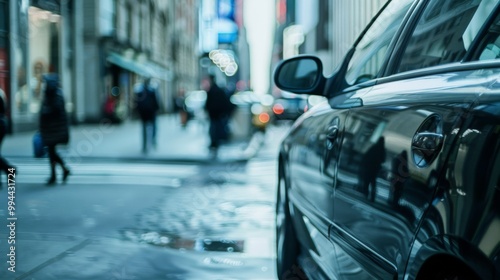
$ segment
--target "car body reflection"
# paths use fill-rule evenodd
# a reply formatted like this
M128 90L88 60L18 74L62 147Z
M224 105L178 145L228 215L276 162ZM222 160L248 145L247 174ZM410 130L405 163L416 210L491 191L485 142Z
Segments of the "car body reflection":
M389 2L382 12L363 33L332 76L323 76L321 62L313 55L302 55L285 60L278 65L275 74L275 84L283 91L326 97L327 101L313 107L296 120L281 146L279 160L279 180L277 202L277 270L279 279L304 275L316 279L497 279L500 275L500 188L500 67L498 57L491 57L491 50L499 45L500 2L496 1L404 0ZM303 70L314 84L295 80L302 61L308 65ZM489 21L483 17L486 10L492 13ZM478 24L484 24L483 32L476 28ZM495 3L493 11L484 7Z

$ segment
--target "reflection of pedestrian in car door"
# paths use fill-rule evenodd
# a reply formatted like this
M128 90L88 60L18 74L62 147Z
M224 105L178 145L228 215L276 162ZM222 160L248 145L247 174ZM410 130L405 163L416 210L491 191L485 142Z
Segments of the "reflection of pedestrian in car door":
M362 191L370 201L374 201L376 193L376 182L377 176L381 168L382 164L385 160L385 141L383 137L380 137L376 143L369 148L367 152L363 156L361 162L361 167L359 176Z
M391 205L395 206L399 206L399 201L402 195L404 185L409 176L408 161L408 156L406 151L402 151L402 152L392 159L391 166L391 189L390 201Z

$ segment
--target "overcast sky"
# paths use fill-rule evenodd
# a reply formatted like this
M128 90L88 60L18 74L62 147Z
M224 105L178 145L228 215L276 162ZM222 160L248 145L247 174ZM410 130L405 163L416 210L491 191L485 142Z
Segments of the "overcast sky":
M270 93L271 69L270 68L274 37L274 31L276 23L275 16L275 1L265 0L244 0L244 23L247 30L247 39L249 43L251 67L250 71L252 87L256 93Z

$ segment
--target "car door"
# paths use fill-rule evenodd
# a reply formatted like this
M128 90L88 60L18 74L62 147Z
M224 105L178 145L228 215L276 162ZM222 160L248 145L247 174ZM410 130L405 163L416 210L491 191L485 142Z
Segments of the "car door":
M288 165L291 185L289 189L289 199L295 207L294 212L296 230L302 233L297 234L302 244L308 244L309 253L320 266L322 271L331 279L335 279L352 269L358 270L358 267L342 262L338 265L336 258L337 254L333 245L329 239L331 226L334 222L334 209L335 203L332 203L336 184L341 144L348 142L352 135L344 134L344 126L349 114L349 109L363 105L360 98L372 90L373 83L369 81L382 69L395 38L400 30L400 26L411 8L415 6L413 0L394 1L385 6L383 11L376 20L372 21L364 36L370 40L374 38L382 38L375 44L368 44L364 53L359 56L356 49L352 49L346 58L346 62L359 60L363 62L353 64L349 67L350 73L356 73L356 85L343 90L340 94L336 92L341 84L334 76L330 77L324 94L331 97L326 104L317 105L298 120L292 129L289 145L285 143L289 154ZM370 276L365 272L364 279ZM361 40L360 46L365 42ZM338 73L345 71L341 69Z
M330 184L333 180L332 170L336 167L334 162L325 162L323 158L331 158L333 154L338 154L338 139L336 136L341 128L344 118L340 112L335 112L328 106L321 103L318 107L304 115L304 119L299 121L290 139L291 144L289 147L288 171L292 184L289 190L290 200L300 208L298 210L308 217L309 221L327 240L329 221L333 221L332 211L330 202L333 197L333 189Z
M291 185L288 193L291 204L295 206L294 213L294 225L299 234L297 234L302 244L307 244L308 252L324 273L331 279L337 278L340 271L350 268L337 266L335 249L330 240L330 228L333 223L334 209L333 197L335 188L339 155L344 131L343 127L349 113L349 109L360 105L360 97L370 91L372 83L362 83L382 69L384 59L389 52L391 43L399 31L399 27L415 0L405 0L403 1L393 1L383 9L384 11L377 19L371 23L365 36L369 38L382 37L382 40L375 45L367 46L370 50L370 58L363 62L364 68L355 70L362 73L357 80L358 85L346 89L340 94L336 92L341 84L334 76L330 77L325 90L327 96L334 96L328 102L316 106L305 114L297 121L292 129L291 137L284 143L288 150L289 159L287 160ZM347 63L352 55L357 56L356 50L351 50L346 59ZM365 60L366 56L359 59ZM338 73L345 71L341 69Z
M415 243L424 245L412 248L407 274L414 275L430 252L440 251L466 262L462 267L466 267L481 279L497 279L500 274L500 231L498 225L500 218L500 142L500 14L497 6L496 18L489 22L475 49L465 61L478 67L478 76L489 84L488 88L481 87L477 89L480 96L467 113L462 128L456 132L458 139L450 153L446 168L443 174L441 186L420 227Z
M446 162L450 150L457 138L456 132L462 125L466 113L478 97L491 83L490 79L481 75L481 69L459 63L466 55L472 39L479 30L475 25L486 17L479 17L484 11L481 5L489 1L423 0L417 10L405 29L409 36L401 35L383 74L379 74L371 91L360 97L362 105L351 109L345 124L345 135L340 155L336 188L334 194L334 221L330 233L336 249L339 266L349 266L354 268L343 272L340 279L359 279L361 275L371 278L392 279L403 273L420 221L434 198L437 181ZM347 79L355 84L355 77L348 72Z
M327 102L316 106L301 116L293 125L290 132L282 144L283 153L287 158L283 160L284 172L289 179L290 184L287 191L291 207L293 222L297 237L303 245L309 249L305 251L305 256L312 256L321 267L321 271L329 276L335 272L335 256L332 251L328 233L329 226L333 221L332 205L333 193L332 183L340 146L340 137L347 109L341 110L333 110Z

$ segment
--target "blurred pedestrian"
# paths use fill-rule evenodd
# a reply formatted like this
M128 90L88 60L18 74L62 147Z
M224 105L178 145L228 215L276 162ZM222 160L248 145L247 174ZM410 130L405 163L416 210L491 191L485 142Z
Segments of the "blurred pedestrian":
M179 113L180 121L182 128L185 128L189 119L188 113L185 102L186 97L186 93L184 89L182 88L180 89L179 89L178 93L175 99L175 108Z
M52 185L56 183L56 168L59 164L63 171L62 180L64 183L70 174L70 170L56 151L56 145L61 144L67 144L69 141L69 126L68 117L65 108L64 96L59 84L59 79L58 75L53 73L43 75L43 90L44 94L41 107L39 128L43 143L47 146L51 173L46 185Z
M117 112L120 105L120 92L119 88L115 86L111 90L111 91L107 96L104 105L104 118L108 120L112 123L120 123L122 120Z
M215 155L222 141L229 139L229 127L228 125L230 117L234 109L234 107L225 91L217 85L215 75L209 75L205 82L204 88L207 93L205 108L208 114L210 122L209 130L210 142L209 148Z
M160 109L160 103L158 95L157 87L152 82L150 77L145 77L144 82L135 88L135 101L136 109L140 117L142 124L142 149L143 153L147 153L150 144L155 148L157 143L156 144L157 126L156 121L157 115Z
M6 96L3 90L0 87L0 172L5 172L6 174L10 174L9 169L14 168L16 167L11 166L7 161L1 154L1 148L3 141L4 138L7 132L8 121L7 120L7 101ZM1 180L0 178L0 188L1 186Z

